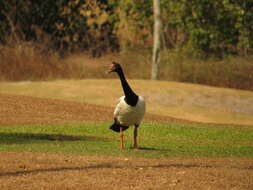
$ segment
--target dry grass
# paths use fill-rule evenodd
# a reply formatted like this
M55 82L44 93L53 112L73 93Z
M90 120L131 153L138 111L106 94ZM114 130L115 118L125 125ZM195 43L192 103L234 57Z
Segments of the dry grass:
M247 91L218 88L198 85L161 81L129 80L130 83L138 94L143 95L147 101L147 111L148 113L195 121L211 123L223 123L253 125L253 92ZM85 80L62 80L47 82L29 82L7 83L0 83L0 92L2 93L40 97L53 98L80 102L84 102L92 104L112 107L116 104L117 100L123 93L118 79L110 79L102 80L89 79Z
M240 89L253 90L253 57L232 57L221 60L211 59L207 60L203 60L192 58L179 52L172 52L164 51L161 55L160 71L159 78L160 80L184 82L199 84L203 84L213 86L235 88ZM118 61L123 65L124 69L127 74L128 78L135 79L150 79L151 73L151 52L147 50L132 49L132 50L123 52L118 54L109 54L103 57L97 58L91 58L86 54L72 55L63 61L76 65L81 65L82 72L79 76L82 78L108 78L104 72L105 68L113 61Z
M61 61L57 54L58 53L54 53L46 51L45 48L38 47L32 43L24 42L19 43L21 44L16 44L12 46L0 46L0 80L4 81L8 81L41 80L47 80L59 78L66 78L81 77L80 71L81 69L80 64L70 64L66 62Z
M101 78L107 78L102 67L105 67L113 61L117 61L121 63L128 74L128 78L143 79L150 79L150 74L151 52L147 49L145 50L133 49L115 54L111 53L99 58L92 58L90 54L84 53L70 55L61 60L56 52L52 53L45 44L22 42L4 46L0 46L0 80L5 81L43 80L62 79ZM214 86L253 90L253 63L253 57L233 57L222 60L208 59L210 60L203 60L192 58L182 52L163 51L161 55L160 71L159 78L162 80L168 80L204 84Z
M232 57L226 58L222 60L216 59L202 60L185 56L181 53L175 52L163 52L162 57L161 55L162 60L160 78L166 80L170 79L174 81L188 82L200 84L204 84L214 86L227 87L241 89L246 89L253 90L253 57Z

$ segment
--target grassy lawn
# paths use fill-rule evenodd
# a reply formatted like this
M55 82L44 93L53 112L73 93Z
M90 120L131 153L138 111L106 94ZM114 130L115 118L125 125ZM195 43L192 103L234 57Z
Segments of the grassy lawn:
M131 128L125 132L125 140L126 148L123 152L119 148L119 134L115 133L108 129L109 123L97 123L86 123L70 125L70 124L63 125L41 126L37 125L33 126L22 126L0 127L0 151L17 152L36 152L59 153L69 154L92 155L134 156L162 158L167 157L238 157L253 158L253 127L225 126L199 125L187 124L169 124L145 123L140 127L139 132L140 145L141 149L137 151L131 149L133 128Z

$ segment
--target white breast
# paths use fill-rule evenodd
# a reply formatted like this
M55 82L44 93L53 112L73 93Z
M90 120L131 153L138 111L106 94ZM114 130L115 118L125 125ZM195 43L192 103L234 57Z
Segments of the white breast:
M116 107L114 111L114 116L120 124L125 126L136 125L134 124L139 125L145 113L145 102L143 98L144 97L139 96L138 102L137 102L136 106L131 106L126 103L124 99L126 97L124 96L123 96L119 98L119 102Z

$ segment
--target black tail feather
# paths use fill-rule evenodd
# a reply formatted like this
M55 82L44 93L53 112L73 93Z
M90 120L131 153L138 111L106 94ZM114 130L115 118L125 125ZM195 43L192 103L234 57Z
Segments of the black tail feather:
M125 126L115 123L111 125L110 129L116 132L120 132L120 128L124 129L122 130L124 131L128 129L129 127L130 126Z

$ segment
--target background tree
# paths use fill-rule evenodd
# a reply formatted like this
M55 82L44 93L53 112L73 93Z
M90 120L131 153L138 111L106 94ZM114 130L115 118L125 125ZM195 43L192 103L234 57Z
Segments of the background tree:
M151 78L152 80L156 80L158 79L159 67L160 58L161 40L161 17L160 4L160 0L153 0L154 19L154 43L153 48L152 65Z

